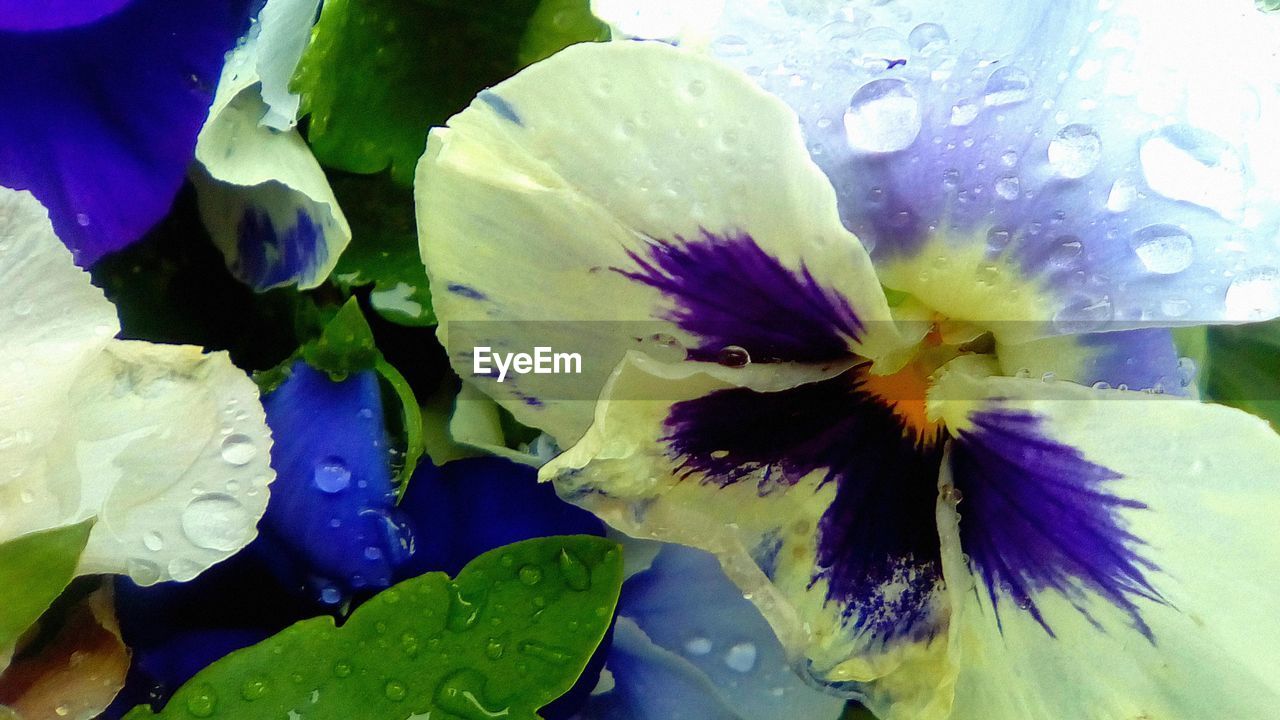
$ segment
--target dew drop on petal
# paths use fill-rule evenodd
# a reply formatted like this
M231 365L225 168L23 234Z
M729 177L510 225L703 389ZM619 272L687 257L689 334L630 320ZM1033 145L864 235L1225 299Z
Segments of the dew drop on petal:
M1225 297L1226 319L1232 321L1257 321L1271 318L1280 313L1280 272L1271 267L1261 267L1248 270L1235 277L1228 288Z
M1175 225L1165 224L1155 224L1140 229L1132 235L1130 245L1146 269L1151 272L1159 274L1172 274L1184 270L1191 265L1194 257L1192 238L1188 233Z
M929 56L944 48L948 43L950 39L948 34L942 26L935 23L922 23L913 29L908 36L908 42L916 52L923 56Z
M1229 143L1212 133L1186 125L1172 125L1161 129L1145 140L1140 147L1139 158L1145 179L1152 190L1170 199L1190 202L1213 210L1227 218L1237 217L1242 211L1246 192L1244 165L1240 156Z
M732 645L725 654L724 662L731 669L740 673L750 672L755 667L757 656L757 649L753 642L742 642Z
M331 456L322 460L315 465L312 479L315 487L325 493L336 494L348 488L351 481L351 472L343 460L335 456Z
M257 454L257 450L251 438L245 435L237 433L228 436L222 441L221 450L221 456L227 463L237 466L243 466L253 460Z
M1047 153L1050 166L1061 177L1072 179L1084 177L1094 170L1101 161L1102 153L1101 138L1091 126L1083 124L1071 124L1061 129L1049 144Z
M734 368L743 367L749 364L751 360L749 353L746 349L736 345L730 345L721 349L717 355L717 362L721 365Z
M923 120L919 101L909 83L897 78L887 78L870 81L855 92L844 115L844 122L846 141L852 149L872 153L883 153L903 150L912 144L921 130Z
M1124 178L1115 181L1109 193L1106 206L1108 210L1114 213L1120 213L1129 210L1138 198L1138 189L1133 182Z
M995 191L998 196L1003 199L1009 201L1017 199L1020 193L1020 179L1015 176L1007 176L997 180L995 184Z
M164 547L164 541L162 536L159 533L151 532L144 535L143 540L144 546L149 550L155 552L161 551Z
M684 648L690 655L700 656L708 654L712 649L712 641L704 637L695 637L688 640L684 643Z
M1031 77L1027 72L1014 66L1000 67L991 74L984 89L983 104L989 107L1008 105L1024 101L1030 97Z
M233 496L217 493L209 493L196 498L190 502L181 515L181 525L184 533L191 542L198 547L212 550L229 551L239 549L252 530L254 522L249 512Z
M952 126L963 127L972 123L977 117L981 109L978 103L967 99L958 102L952 107L949 121Z

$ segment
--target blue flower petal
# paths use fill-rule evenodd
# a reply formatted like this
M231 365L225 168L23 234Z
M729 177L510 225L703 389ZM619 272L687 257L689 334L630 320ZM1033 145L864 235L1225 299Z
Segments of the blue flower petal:
M290 378L262 400L275 441L271 461L277 473L272 499L260 527L263 538L278 549L300 576L290 580L306 583L327 602L337 604L354 590L386 588L394 581L396 566L407 558L412 539L396 506L378 377L371 371L359 372L338 383L300 361L293 366Z
M0 31L18 31L22 32L55 30L76 27L97 21L124 8L135 0L44 0L38 3L27 0L0 0Z
M122 636L134 655L125 687L103 716L103 720L117 720L139 703L152 703L161 708L173 692L203 668L232 651L254 644L298 620L316 614L315 606L279 583L264 557L275 550L260 539L240 553L188 582L169 582L141 588L126 577L116 578L116 605Z
M711 688L701 688L735 717L744 720L780 720L791 718L834 719L840 715L845 701L807 686L791 669L784 650L761 613L723 573L714 555L688 547L665 544L648 570L631 577L624 586L619 613L632 621L658 647L684 659L710 682ZM671 664L661 663L659 667L639 668L625 637L622 646L610 656L609 667L619 687L645 683L644 676L661 673ZM668 717L653 714L666 692L649 696L637 695L631 699L651 717ZM640 678L628 677L629 672L639 674Z
M559 499L550 483L538 483L536 469L500 458L485 457L456 460L437 468L427 462L422 463L412 478L400 508L415 528L415 551L400 572L406 578L436 569L455 574L472 558L491 549L529 538L556 535L581 534L604 535L604 526L594 515Z
M0 65L11 69L0 77L0 93L6 108L0 115L0 186L29 190L48 208L57 234L85 265L140 238L167 211L192 159L197 135L206 118L225 55L247 25L247 0L136 0L127 7L88 25L41 33L0 32Z

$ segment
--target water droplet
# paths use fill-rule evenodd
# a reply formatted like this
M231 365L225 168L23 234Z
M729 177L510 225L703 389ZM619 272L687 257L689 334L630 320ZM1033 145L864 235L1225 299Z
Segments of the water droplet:
M184 533L193 545L201 548L224 551L233 551L243 546L253 530L254 519L238 500L225 494L211 493L193 499L181 515L181 525Z
M352 673L353 669L350 663L345 661L337 661L333 668L333 673L336 677L341 678L349 677Z
M435 703L443 711L467 720L489 720L502 717L509 713L509 708L495 706L489 703L482 692L486 682L485 676L477 670L467 668L459 670L445 677L436 689L434 696Z
M994 71L988 79L984 92L983 103L988 107L1008 105L1024 101L1030 96L1031 78L1029 74L1019 68L1011 66L1005 66Z
M1113 317L1114 309L1110 298L1104 296L1099 298L1085 299L1080 299L1061 309L1053 316L1053 323L1062 332L1069 334L1076 334L1094 331L1103 325Z
M709 638L701 637L695 637L688 640L684 643L684 648L688 654L698 656L702 656L710 653L713 647L713 643Z
M844 115L845 138L851 148L867 152L879 153L903 150L911 145L919 133L923 122L919 101L909 84L897 77L870 81L855 92Z
M477 623L484 606L485 595L481 592L464 595L458 585L451 583L450 588L451 599L446 619L447 628L455 632L461 632L471 628Z
M497 660L503 656L505 649L504 643L500 640L496 638L490 638L485 649L486 655L491 659Z
M538 584L542 579L542 572L540 568L532 565L524 565L518 571L518 576L521 582L527 586L533 586Z
M673 363L685 360L687 356L686 350L681 342L673 336L665 333L655 333L644 339L641 350L659 362Z
M1049 144L1047 153L1049 164L1057 174L1064 178L1075 179L1086 176L1099 165L1102 155L1101 141L1098 134L1091 126L1083 124L1071 124L1061 129Z
M75 217L77 224L83 227L88 227L91 223L91 219L87 214L83 213L77 213Z
M335 456L330 456L320 461L314 466L312 480L316 488L328 494L336 494L346 489L350 486L352 474L350 470L342 459Z
M159 566L152 562L136 558L131 558L126 561L126 572L134 581L140 585L150 585L158 582L161 576L161 570Z
M717 362L723 366L737 368L747 366L751 361L750 354L745 348L735 345L730 345L721 349L717 355Z
M1189 357L1181 357L1178 361L1178 370L1180 385L1183 387L1189 387L1194 383L1198 369L1194 360Z
M1130 245L1146 269L1151 272L1159 274L1171 274L1179 272L1190 266L1194 258L1192 238L1188 233L1175 225L1167 224L1154 224L1138 230L1131 236Z
M1227 289L1225 303L1227 319L1233 321L1257 321L1271 318L1280 313L1280 272L1271 267L1261 267L1247 270L1236 277Z
M408 690L404 683L394 680L389 680L384 686L384 695L390 700L394 702L399 702L407 698Z
M198 685L193 691L191 695L187 698L186 705L189 714L198 718L212 717L217 706L217 697L213 689L207 685Z
M981 109L978 103L972 100L966 99L958 102L952 107L950 117L950 124L957 127L963 127L972 123L977 117Z
M557 665L567 663L572 657L572 653L567 650L535 641L525 641L519 644L519 651L523 654Z
M1138 189L1132 181L1122 178L1115 181L1109 193L1107 201L1107 209L1114 213L1120 213L1129 210L1138 198Z
M1020 193L1020 179L1015 176L1006 176L997 180L995 184L995 192L1002 199L1010 201L1017 199Z
M1166 298L1161 303L1161 311L1166 317L1173 318L1180 318L1186 315L1191 309L1191 303L1185 299L1179 298Z
M143 545L150 551L157 552L164 548L164 542L162 536L154 531L143 536Z
M243 466L253 460L257 454L257 449L251 438L243 434L236 433L228 436L223 440L221 447L221 456L227 463L237 466Z
M922 23L913 29L908 36L908 41L914 50L922 56L927 57L946 47L950 39L948 34L942 26L934 23Z
M757 657L757 649L753 642L742 642L731 646L724 656L724 662L731 669L740 673L750 672L754 668Z
M264 680L260 679L250 679L245 682L241 689L241 697L245 700L251 702L261 698L267 694L269 687L268 683Z
M987 245L989 250L998 252L1003 250L1009 243L1011 239L1011 234L1007 229L997 226L990 229L987 234Z
M961 490L951 485L948 485L940 491L940 496L943 501L957 506L963 499L963 494Z
M340 589L333 585L327 585L320 589L320 598L323 603L330 605L336 605L340 604L343 598L343 594Z
M566 549L562 549L558 559L559 567L567 585L575 591L586 591L590 586L590 572L584 563L575 555Z
M1245 175L1243 160L1230 144L1214 134L1186 125L1166 126L1142 143L1139 157L1145 179L1152 190L1171 199L1191 202L1216 211L1225 217L1236 217L1242 210L1245 197Z

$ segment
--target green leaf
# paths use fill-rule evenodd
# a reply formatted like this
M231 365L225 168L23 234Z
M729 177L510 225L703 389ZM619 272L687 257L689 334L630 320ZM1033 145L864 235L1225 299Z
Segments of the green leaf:
M29 534L0 544L0 647L12 645L40 616L62 592L73 578L81 554L87 543L94 521L89 520L78 524Z
M381 377L389 384L396 395L402 409L402 420L405 439L405 447L402 464L398 472L397 503L402 500L414 471L425 450L424 428L421 408L409 382L398 370L380 355L374 367Z
M527 22L536 6L536 0L472 0L463 4L452 0L327 0L290 86L302 96L302 113L311 115L307 137L318 160L331 168L366 174L390 168L392 177L405 187L412 184L415 165L425 148L427 130L464 108L479 90L504 79L515 69L517 47Z
M1207 360L1201 365L1202 383L1207 399L1239 408L1268 420L1275 428L1280 429L1280 321L1275 320L1267 322L1235 326L1218 326L1208 329Z
M576 43L607 40L610 36L608 26L600 21L590 12L590 0L543 0L530 19L524 36L521 41L518 56L518 65L523 67L551 56L562 49Z
M352 228L353 237L330 277L336 284L348 292L359 286L374 285L369 297L371 307L387 320L403 325L424 327L436 324L426 272L419 254L413 194L411 190L395 184L387 174L366 176L331 172L329 181Z
M319 338L302 347L302 357L314 368L327 372L337 382L351 373L374 368L379 356L371 329L361 311L357 299L350 298L324 328Z
M494 550L475 559L451 583L444 573L430 573L388 589L357 609L340 629L329 616L304 620L261 643L232 654L205 669L175 693L161 714L139 706L125 720L210 718L278 720L286 717L394 720L437 718L528 720L539 716L535 712L567 691L578 678L610 622L622 581L622 553L614 543L591 535L534 539Z

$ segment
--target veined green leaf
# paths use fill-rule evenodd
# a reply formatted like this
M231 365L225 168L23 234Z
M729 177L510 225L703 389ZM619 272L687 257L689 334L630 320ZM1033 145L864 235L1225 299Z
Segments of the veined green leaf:
M611 622L622 579L621 550L611 541L591 536L564 536L530 540L494 550L475 559L451 582L444 573L429 573L386 590L356 610L341 628L328 616L302 621L261 643L232 654L210 666L177 691L160 714L139 706L125 720L212 718L263 720L297 717L319 720L399 720L437 718L529 720L538 717L537 711L571 688Z

